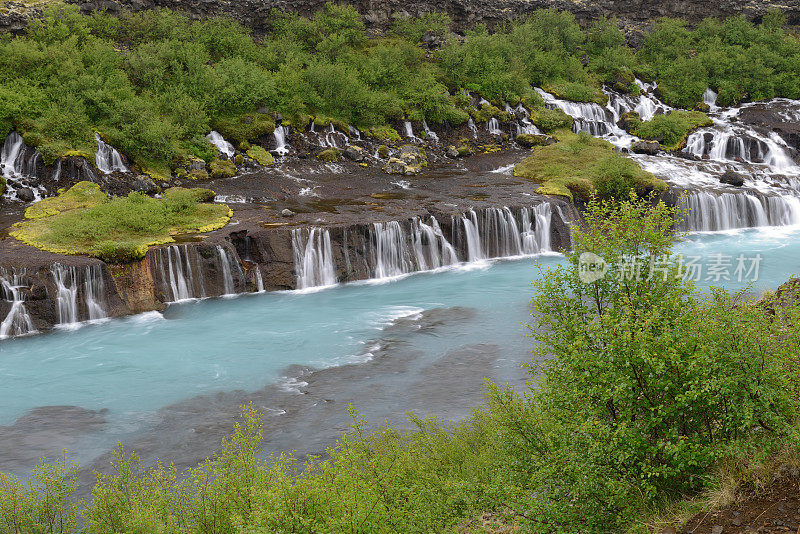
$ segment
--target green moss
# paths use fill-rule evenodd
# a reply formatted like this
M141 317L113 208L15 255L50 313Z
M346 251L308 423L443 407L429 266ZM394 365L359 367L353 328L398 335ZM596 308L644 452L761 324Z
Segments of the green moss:
M219 178L228 178L236 175L237 169L233 162L229 160L214 159L209 164L209 168L211 172L211 177L216 179Z
M683 147L689 134L697 128L713 125L713 121L704 113L697 111L675 110L668 114L656 115L652 120L639 123L632 132L645 139L656 140L667 150L677 150Z
M274 158L272 154L260 146L252 146L247 152L248 157L254 160L259 164L265 166L274 164Z
M67 191L33 205L26 210L26 220L15 225L11 235L20 241L38 248L60 254L83 254L97 257L110 262L125 262L143 258L149 246L175 241L172 236L179 234L211 231L227 224L232 214L227 205L205 203L215 195L211 190L196 188L191 189L173 188L166 190L162 199L155 199L134 191L127 197L110 198L94 183L80 182Z
M576 135L566 130L560 130L557 135L561 141L555 144L534 148L532 155L514 167L514 175L531 180L542 185L536 192L543 194L564 196L570 198L574 195L588 199L594 192L603 198L616 197L620 191L629 191L632 187L641 193L666 190L666 184L641 168L632 160L615 153L611 144L606 141L592 137L584 133Z
M398 132L393 128L389 126L377 126L368 129L366 133L379 141L383 141L384 142L389 141L398 142L402 140L402 139Z
M239 143L250 141L254 141L263 136L274 133L275 128L275 124L273 120L269 115L257 113L248 113L236 116L230 116L216 119L212 123L213 129L217 131L226 139L235 141Z
M580 83L573 82L560 81L544 85L543 89L548 92L561 99L579 102L594 102L604 106L608 101L608 97L604 94L600 88Z
M559 109L554 109L540 108L531 110L531 122L544 132L549 133L561 129L571 129L573 122L572 117Z
M389 148L385 145L380 145L378 149L378 155L382 158L387 158L389 155Z
M244 156L241 154L236 154L236 156L234 158L234 162L236 166L241 166L244 162Z
M6 180L4 177L0 176L0 195L1 195L5 192L6 186Z
M331 147L324 150L317 154L317 158L323 161L328 162L334 162L338 161L339 157L339 151L335 147Z

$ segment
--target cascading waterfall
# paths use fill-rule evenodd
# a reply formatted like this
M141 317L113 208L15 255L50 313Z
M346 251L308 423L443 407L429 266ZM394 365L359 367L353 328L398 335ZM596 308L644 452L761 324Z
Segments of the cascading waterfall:
M414 135L413 129L412 125L410 121L404 121L404 133L406 138L410 139L415 142L421 141L419 138Z
M73 267L67 267L59 263L54 263L50 268L56 287L56 308L59 325L75 325L84 320L90 321L103 319L107 317L107 313L103 305L105 292L102 269L99 265L90 265L83 268ZM82 319L80 310L79 302L85 305L85 313Z
M429 223L424 222L421 218L415 217L412 221L412 248L418 270L430 270L458 263L458 257L455 249L445 237L435 217L430 217Z
M66 267L59 263L55 263L51 268L57 289L57 308L58 324L65 325L75 324L79 322L78 315L77 295L78 291L77 271L75 267Z
M749 128L727 124L718 120L714 129L702 129L692 133L687 140L685 152L697 157L707 157L712 160L727 161L741 161L764 164L775 172L799 171L798 167L789 155L785 142L777 136L764 136Z
M233 145L225 140L219 132L213 130L208 134L207 134L206 138L212 145L216 147L219 152L223 154L229 158L233 157L235 151Z
M241 267L236 260L230 256L224 247L217 245L216 249L220 264L223 281L224 295L231 295L235 294L235 283L232 270L232 263L235 270L236 269L241 270Z
M424 119L423 122L423 128L426 135L426 140L431 140L438 143L439 141L438 135L430 129L426 121Z
M200 290L199 295L195 290L195 279L188 245L173 245L153 250L153 258L154 266L160 277L165 290L169 287L169 302L176 302L205 296L204 289L200 272L197 286Z
M708 105L710 110L713 110L717 108L716 104L717 100L717 93L712 90L711 88L707 88L704 93L702 97L703 102Z
M522 208L517 215L509 207L497 208L487 208L479 212L471 209L461 217L459 229L463 229L463 238L468 262L478 261L486 259L534 254L550 251L550 235L552 212L550 204L544 203L531 208Z
M286 155L289 151L286 144L286 136L288 132L288 128L282 125L277 125L273 134L276 142L276 147L274 151L280 155Z
M259 293L265 292L265 286L262 273L260 268L257 264L253 267L255 270L256 291Z
M472 117L471 116L468 120L467 126L471 131L473 135L473 137L477 139L478 135L478 130L476 125Z
M0 323L0 340L16 336L20 336L28 334L37 333L32 320L26 309L24 295L22 289L26 287L24 279L24 270L19 274L16 270L8 271L4 269L0 269L0 299L11 303L10 308L4 319Z
M502 135L503 133L502 128L501 130L499 119L493 117L488 120L487 125L488 132L492 135Z
M413 267L406 239L406 235L398 221L391 221L387 222L374 222L371 234L372 252L372 261L373 269L372 278L384 278L398 276L412 271Z
M42 199L42 188L36 185L38 178L37 174L42 155L36 150L26 146L22 138L16 131L12 131L5 139L0 156L0 175L9 179L4 195L10 198L15 195L16 189L10 181L21 182L23 186L28 186L33 193L35 202Z
M780 226L800 224L800 198L789 196L774 196L758 195L748 192L716 194L702 191L689 194L684 198L682 208L685 213L679 226L682 231L718 231L765 226Z
M560 109L569 115L573 117L573 131L577 132L584 131L594 136L604 136L614 133L625 134L621 130L616 127L614 117L610 110L595 103L574 102L558 99L553 95L537 88L537 90L544 100L547 107Z
M98 146L95 159L95 162L98 169L106 175L115 171L122 172L128 172L128 169L125 165L120 153L114 148L104 142L101 138L99 134L95 133L95 139Z
M318 286L334 285L337 281L329 230L313 227L308 229L300 228L292 230L292 241L296 274L296 284L298 289L303 289Z

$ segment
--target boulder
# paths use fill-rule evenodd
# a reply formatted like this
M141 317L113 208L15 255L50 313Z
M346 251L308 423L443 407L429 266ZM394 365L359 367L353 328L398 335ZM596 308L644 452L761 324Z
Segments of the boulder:
M736 187L740 187L744 185L745 177L741 174L729 169L725 171L724 175L721 175L719 179L721 183L729 185Z
M657 154L661 149L661 144L657 141L645 140L641 140L632 144L631 151L635 153L653 155Z
M156 183L151 177L144 175L138 175L134 180L132 184L132 190L140 192L148 195L152 195L158 193L160 189Z
M358 146L352 145L348 145L344 151L344 155L349 159L356 162L360 162L364 160L364 149Z
M391 157L388 161L384 167L383 170L389 174L404 174L407 166L405 162L399 158Z
M459 157L459 153L457 148L455 146L451 145L446 150L446 156L451 158L455 158Z
M617 122L617 126L629 133L635 130L636 128L642 121L639 114L635 111L631 111L622 114Z
M515 139L518 144L526 148L530 148L536 146L545 146L549 144L550 137L545 135L535 134L519 134Z
M384 158L390 157L389 156L390 152L388 146L384 145L380 145L377 151L379 157Z
M218 179L219 178L226 178L234 176L236 174L237 170L233 162L229 160L214 159L209 164L212 178Z
M283 209L281 212L281 216L286 217L291 217L295 215L296 214L292 211L288 209Z
M27 187L23 187L16 190L16 197L20 200L24 202L34 202L35 196L33 190Z
M402 145L399 150L398 158L404 162L407 166L419 167L427 165L427 158L423 148L413 145Z

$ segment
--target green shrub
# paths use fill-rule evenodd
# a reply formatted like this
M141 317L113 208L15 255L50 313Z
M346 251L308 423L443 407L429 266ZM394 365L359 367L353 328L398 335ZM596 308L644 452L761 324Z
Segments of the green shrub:
M227 160L214 159L208 164L210 172L212 178L227 178L235 176L237 172L236 166L233 161Z
M568 115L560 109L554 109L540 108L531 111L530 121L544 132L549 133L561 129L572 129L573 121L572 117Z

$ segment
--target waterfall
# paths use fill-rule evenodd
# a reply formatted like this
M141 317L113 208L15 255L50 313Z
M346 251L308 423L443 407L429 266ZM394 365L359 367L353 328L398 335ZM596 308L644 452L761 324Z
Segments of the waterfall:
M542 96L548 108L556 108L560 109L573 118L573 131L576 133L584 131L594 136L603 136L611 134L624 135L624 133L616 126L613 114L610 110L595 103L573 102L559 99L549 93L537 88L537 92Z
M289 151L286 145L286 136L288 132L288 128L281 125L277 125L273 134L276 142L276 147L274 151L275 152L280 155L286 155Z
M155 249L152 256L155 269L159 273L164 291L169 288L168 302L175 302L205 296L201 275L199 282L200 294L195 294L195 280L188 245L172 245L164 248Z
M107 313L103 306L105 291L102 268L98 265L89 265L82 269L75 267L67 267L59 263L55 263L50 268L56 287L56 308L59 325L74 325L84 320L97 320L107 318ZM85 314L82 320L79 304L82 301L85 306Z
M95 139L98 146L95 159L96 167L105 174L108 174L115 171L124 172L128 172L128 169L125 165L121 156L117 150L104 142L101 138L99 134L95 133Z
M415 217L412 221L412 248L418 270L430 270L458 263L458 257L455 249L445 237L435 217L431 217L429 225L419 217Z
M491 258L510 257L551 251L550 238L552 210L549 203L544 203L531 208L522 208L517 215L509 207L497 208L487 208L478 212L469 209L460 219L467 255L467 262L478 261Z
M41 154L36 150L25 145L23 139L16 131L12 131L5 139L0 156L0 175L17 182L21 182L23 187L29 187L33 193L35 201L41 200L43 188L37 184L39 163L41 163ZM4 196L13 198L19 185L15 187L9 179Z
M515 115L519 118L516 126L517 130L517 135L526 134L533 134L540 135L543 133L536 126L531 123L530 119L530 115L527 109L520 103L514 110Z
M102 269L100 265L91 265L86 267L84 278L84 294L88 317L90 321L107 318L107 314L103 304L105 301L105 288Z
M474 138L477 139L478 135L478 130L476 125L472 117L469 117L467 125L469 129L470 129L472 133Z
M236 260L230 257L224 247L217 245L216 248L218 258L219 258L222 275L223 286L224 290L224 295L235 295L235 284L231 268L232 262L237 264L234 266L241 270L241 268Z
M23 280L24 270L21 274L13 270L9 272L4 269L0 268L0 299L11 303L10 308L5 318L0 323L0 340L15 336L20 336L37 332L25 307L24 300L24 296L21 290L26 287Z
M260 268L257 264L253 267L255 270L255 277L257 292L260 293L265 292L265 285L263 280L263 276Z
M504 133L500 127L500 123L498 119L493 117L488 120L487 124L487 128L490 134L495 135L501 135Z
M705 156L712 160L725 161L745 161L751 163L760 163L765 165L775 172L798 172L798 167L789 155L784 141L778 137L773 135L766 137L749 128L728 125L718 120L716 128L712 129L702 129L692 133L689 137L684 152L701 158Z
M309 229L300 228L292 230L292 242L297 284L297 289L303 289L318 286L334 285L337 281L329 230L313 227Z
M407 244L406 235L398 221L374 222L371 234L373 274L372 278L383 278L396 276L413 271L413 264L411 260Z
M702 99L705 104L708 105L710 110L713 110L717 108L716 103L718 94L711 89L712 88L707 88L703 94Z
M430 129L426 121L424 119L423 122L423 128L426 135L425 139L433 141L438 143L439 141L438 135Z
M354 138L357 141L362 141L360 131L353 126L348 124L348 128L350 133L350 137Z
M216 131L212 131L205 137L209 142L216 147L219 152L223 154L229 158L233 157L235 151L233 145L225 140L221 134Z
M682 231L718 231L765 226L779 226L800 224L800 198L789 196L765 196L745 192L716 194L702 191L689 194L684 198L682 208L685 214L679 226Z
M413 141L419 141L419 138L416 137L413 132L413 128L411 122L409 121L404 121L404 128L405 136Z
M66 267L59 263L56 263L50 268L54 278L57 290L57 308L58 324L65 325L75 324L79 322L78 315L77 297L78 291L77 273L75 267Z

